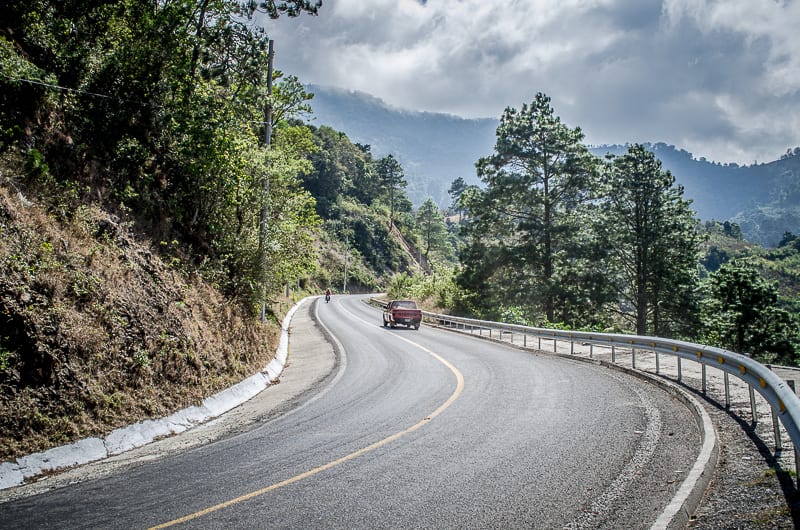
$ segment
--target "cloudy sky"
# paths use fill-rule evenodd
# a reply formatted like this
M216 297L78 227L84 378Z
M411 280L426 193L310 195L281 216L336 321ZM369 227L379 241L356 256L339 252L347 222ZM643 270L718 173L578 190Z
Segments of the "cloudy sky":
M307 82L367 92L396 107L454 114L465 117L499 117L505 107L520 107L540 91L550 96L556 113L569 127L581 126L588 144L663 141L711 160L747 164L776 160L791 147L800 146L800 0L324 0L318 15L262 22L275 42L276 67Z

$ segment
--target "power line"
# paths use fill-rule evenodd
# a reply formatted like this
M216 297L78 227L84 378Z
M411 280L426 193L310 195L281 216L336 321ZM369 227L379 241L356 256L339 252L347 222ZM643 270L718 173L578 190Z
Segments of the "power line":
M66 87L46 82L17 77L13 77L3 73L0 73L4 77L12 81L21 82L41 86L58 90L96 97L123 102L127 102L143 104L142 101L125 98L92 92L84 90Z

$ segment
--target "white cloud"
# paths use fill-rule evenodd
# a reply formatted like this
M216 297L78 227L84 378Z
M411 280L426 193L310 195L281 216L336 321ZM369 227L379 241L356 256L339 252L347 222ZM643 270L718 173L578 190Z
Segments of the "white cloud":
M541 90L551 96L556 112L571 126L581 126L592 143L647 141L671 143L711 159L743 163L776 158L789 147L800 144L800 47L800 2L767 0L522 0L500 3L475 0L325 0L318 16L264 22L276 42L276 65L306 82L332 85L371 93L393 105L411 109L453 113L468 117L499 116L506 106L519 107Z

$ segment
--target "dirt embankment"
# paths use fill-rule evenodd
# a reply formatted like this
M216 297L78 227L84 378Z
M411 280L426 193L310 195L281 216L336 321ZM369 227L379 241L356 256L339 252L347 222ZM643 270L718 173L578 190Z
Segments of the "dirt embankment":
M138 420L163 416L189 405L262 369L274 354L279 330L277 323L261 324L203 280L200 274L186 270L185 261L160 250L176 242L148 241L136 236L129 225L91 205L55 216L13 187L0 182L0 462L90 436L101 435Z

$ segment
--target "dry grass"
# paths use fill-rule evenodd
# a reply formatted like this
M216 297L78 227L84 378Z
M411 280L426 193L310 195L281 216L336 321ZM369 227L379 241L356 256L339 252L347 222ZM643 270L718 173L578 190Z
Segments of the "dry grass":
M10 189L0 185L0 462L89 436L101 435L131 422L166 415L191 404L262 369L274 354L279 328L275 323L262 325L195 274L183 271L178 261L161 259L156 246L136 237L130 228L96 207L82 207L69 215L69 221L59 220Z

